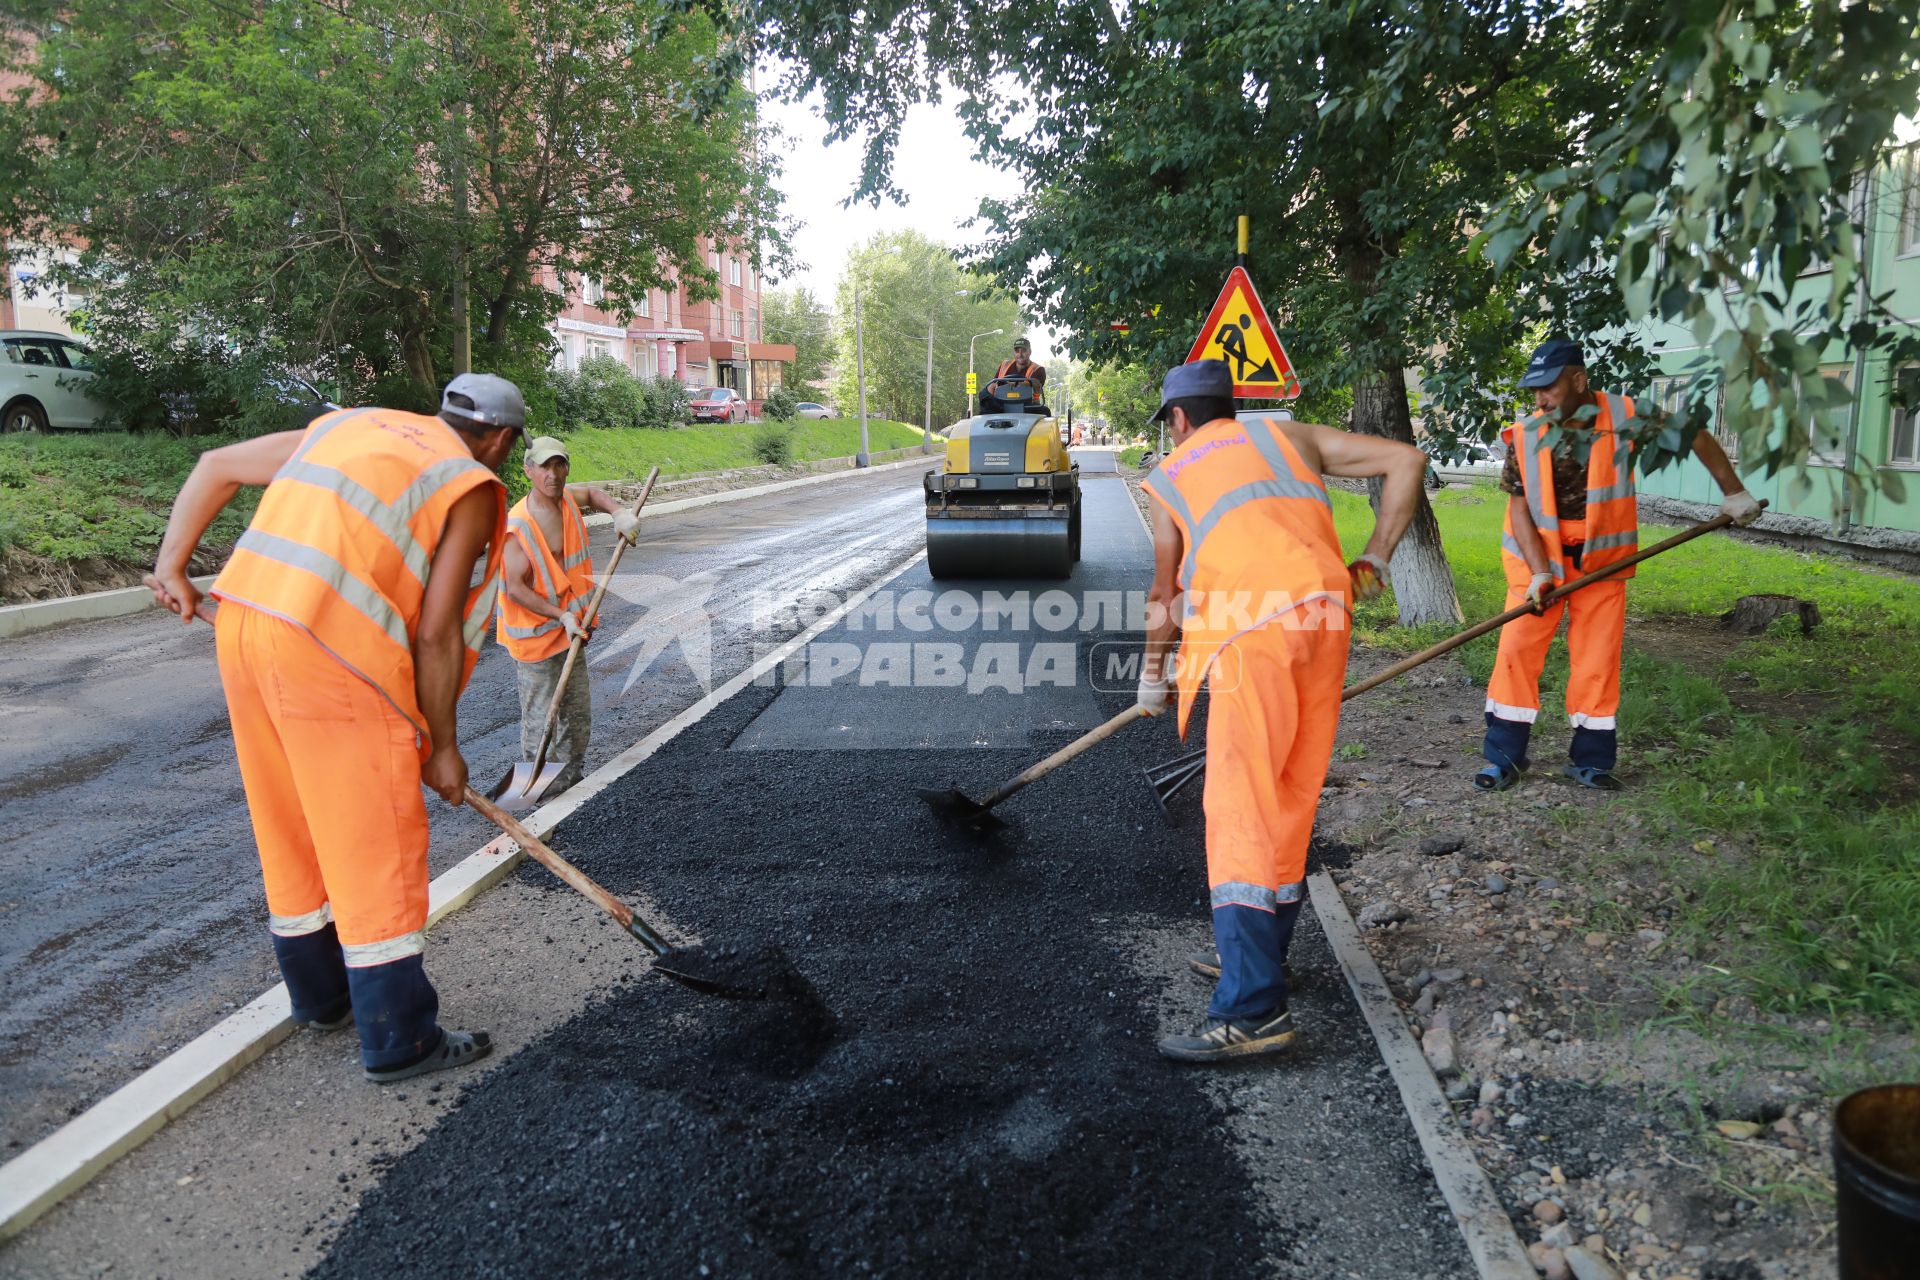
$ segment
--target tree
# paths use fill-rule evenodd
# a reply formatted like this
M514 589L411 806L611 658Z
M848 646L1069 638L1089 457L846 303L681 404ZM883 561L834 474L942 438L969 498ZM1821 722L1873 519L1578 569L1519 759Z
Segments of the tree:
M801 287L789 290L769 290L761 296L762 327L766 342L793 344L797 355L787 370L789 386L804 388L824 377L835 353L832 313L808 289Z
M965 378L969 337L999 328L1003 335L980 340L976 362L983 384L1026 326L1017 300L997 290L989 278L965 271L947 248L914 231L886 232L851 250L836 300L836 399L843 413L853 413L857 404L854 280L860 278L864 316L867 392L870 413L912 423L921 422L926 405L927 334L930 320L934 330L933 425L937 430L965 415Z
M1162 367L1180 360L1231 263L1234 217L1256 217L1252 270L1282 311L1283 337L1309 381L1353 390L1353 428L1411 442L1408 370L1427 372L1429 426L1444 435L1488 435L1509 417L1511 389L1489 387L1488 371L1505 366L1520 333L1561 300L1527 288L1524 271L1499 282L1489 264L1467 252L1482 215L1529 171L1557 161L1582 114L1598 110L1613 86L1612 64L1583 56L1565 6L1530 0L1411 7L1396 0L1227 6L1188 0L1064 7L1041 13L1001 0L958 6L923 0L849 14L822 0L759 9L759 38L796 66L786 90L824 89L837 123L869 141L865 192L885 190L889 144L904 108L948 78L963 89L962 115L985 158L1052 179L981 207L989 235L980 262L1052 324L1075 333L1075 355ZM1456 621L1460 616L1436 522L1424 503L1392 566L1402 622ZM1021 42L974 39L975 31L1018 27ZM1032 121L1015 134L1004 125L1022 109Z
M28 0L26 18L41 35L35 52L11 63L33 79L1 121L0 231L31 240L70 238L85 247L69 275L114 327L80 318L98 343L140 343L151 360L176 362L204 349L262 351L337 379L346 394L374 390L413 407L433 403L452 351L452 279L466 279L482 361L508 372L544 369L557 280L591 277L613 306L678 278L699 295L717 284L701 253L701 236L782 253L774 193L753 139L751 96L737 83L722 92L701 81L719 46L712 23L652 5L600 6L585 0L457 0L426 7L389 0L237 7L222 0Z

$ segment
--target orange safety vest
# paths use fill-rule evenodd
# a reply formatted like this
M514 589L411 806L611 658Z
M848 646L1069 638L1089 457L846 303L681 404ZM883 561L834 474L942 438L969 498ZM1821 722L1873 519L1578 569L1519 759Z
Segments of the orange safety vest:
M510 510L507 520L508 537L517 539L532 565L539 591L550 604L572 613L583 622L593 587L587 527L580 509L570 495L563 494L561 555L554 556L538 523L532 517L525 497ZM518 662L537 662L564 651L570 642L559 620L536 613L520 605L503 589L499 598L498 640Z
M1001 364L995 376L997 378L1010 376L1032 378L1035 373L1042 372L1042 367L1029 360L1023 364L1017 360L1009 359Z
M299 447L266 489L252 522L211 590L215 597L284 619L308 632L327 652L381 692L418 731L423 752L430 747L415 688L413 645L431 565L453 505L476 488L492 486L498 495L494 529L484 561L474 565L464 611L462 689L476 662L499 586L504 532L505 489L494 472L478 461L456 431L437 418L381 408L356 408L329 413L310 424Z
M1307 467L1281 427L1271 419L1251 423L1225 417L1206 424L1170 453L1143 484L1180 528L1186 553L1177 578L1184 594L1181 647L1178 665L1179 727L1183 736L1198 692L1222 649L1247 632L1270 625L1303 606L1316 606L1288 625L1345 630L1349 623L1350 579L1341 555L1329 498L1320 476Z
M1583 543L1580 571L1583 575L1631 556L1637 552L1638 513L1633 474L1631 427L1635 412L1632 399L1609 393L1600 396L1590 435L1585 518L1564 527L1558 516L1553 482L1552 452L1545 442L1550 423L1542 414L1510 425L1501 433L1509 449L1517 449L1526 502L1547 553L1550 569L1557 584L1569 580L1564 545ZM1509 583L1523 590L1533 576L1515 538L1509 505L1502 542L1503 561ZM1634 576L1635 569L1630 567L1613 576L1622 580Z

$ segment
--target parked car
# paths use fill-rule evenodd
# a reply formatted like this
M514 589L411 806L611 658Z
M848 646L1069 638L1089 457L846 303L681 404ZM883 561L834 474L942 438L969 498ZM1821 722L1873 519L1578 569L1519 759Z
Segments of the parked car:
M272 405L270 422L276 430L304 430L314 419L341 408L304 379L291 373L270 373L264 377L258 399ZM163 395L168 426L176 432L187 433L204 428L206 419L218 424L238 412L240 407L229 398L212 405L204 404L188 392Z
M89 393L89 385L94 378L89 349L63 335L42 331L0 330L0 432L41 431L52 429L85 429L105 425L111 405Z
M725 387L708 387L695 392L690 403L694 422L746 422L748 415L747 402L737 390Z
M825 419L832 416L831 411L826 407L816 402L801 402L796 407L796 416L805 419Z

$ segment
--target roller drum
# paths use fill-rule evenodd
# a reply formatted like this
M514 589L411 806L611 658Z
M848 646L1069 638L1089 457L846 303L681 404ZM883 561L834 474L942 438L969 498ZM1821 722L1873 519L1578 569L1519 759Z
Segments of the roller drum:
M928 518L926 535L929 570L934 578L979 578L1002 579L1039 578L1063 579L1071 575L1074 557L1067 512L1055 517Z

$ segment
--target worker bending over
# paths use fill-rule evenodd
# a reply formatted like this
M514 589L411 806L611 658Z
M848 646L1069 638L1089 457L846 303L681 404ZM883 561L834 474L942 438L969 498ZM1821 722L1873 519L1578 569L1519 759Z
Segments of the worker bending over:
M505 531L505 490L496 473L523 430L525 404L513 383L485 374L462 374L447 385L438 418L373 407L341 410L315 420L306 430L263 437L204 453L177 497L154 571L146 579L158 602L190 623L200 602L186 568L201 535L242 485L267 485L256 513L211 591L222 603L215 622L217 657L263 872L273 947L297 1023L322 1031L356 1024L366 1077L384 1083L474 1061L491 1050L488 1034L443 1030L422 957L428 908L428 823L421 784L458 805L468 778L457 743L455 705L477 659L496 597Z
M1530 731L1540 709L1539 679L1563 612L1568 615L1569 676L1564 701L1573 732L1565 774L1582 786L1616 791L1617 711L1629 568L1541 608L1543 595L1558 585L1629 557L1637 551L1638 510L1633 477L1632 399L1590 390L1579 344L1551 339L1536 348L1520 386L1533 390L1537 414L1502 431L1509 450L1500 486L1510 495L1502 544L1509 609L1531 602L1537 614L1510 622L1501 631L1485 708L1484 766L1473 780L1481 790L1506 790L1528 769ZM1702 430L1692 446L1725 495L1720 510L1744 527L1758 519L1761 505L1746 492L1719 442Z
M572 640L588 635L591 625L585 615L593 587L587 529L582 507L612 514L616 536L631 540L638 528L639 516L622 508L597 485L567 483L571 460L564 442L551 437L537 437L529 444L522 463L531 491L508 513L503 586L497 636L516 661L523 758L534 758ZM541 795L550 799L581 780L591 731L591 694L584 664L576 664L560 705L555 739L565 766Z
M1161 1040L1160 1052L1181 1060L1210 1061L1278 1051L1294 1037L1283 964L1303 895L1306 857L1319 795L1333 751L1348 649L1351 601L1379 595L1388 581L1388 562L1416 508L1426 467L1425 455L1411 446L1292 420L1236 421L1226 363L1204 359L1170 371L1156 419L1168 422L1175 447L1144 483L1152 499L1155 558L1147 652L1137 703L1151 715L1164 711L1175 682L1182 737L1203 682L1210 688L1204 804L1208 871L1217 955L1196 956L1195 967L1219 977L1212 1003L1195 1032ZM1361 558L1344 565L1322 475L1382 478L1376 526ZM1176 680L1168 681L1176 630L1179 648Z
M995 378L1010 377L1030 379L1037 393L1043 395L1047 376L1045 367L1031 361L1031 346L1028 338L1016 338L1012 346L1012 356L1001 364L996 373Z

